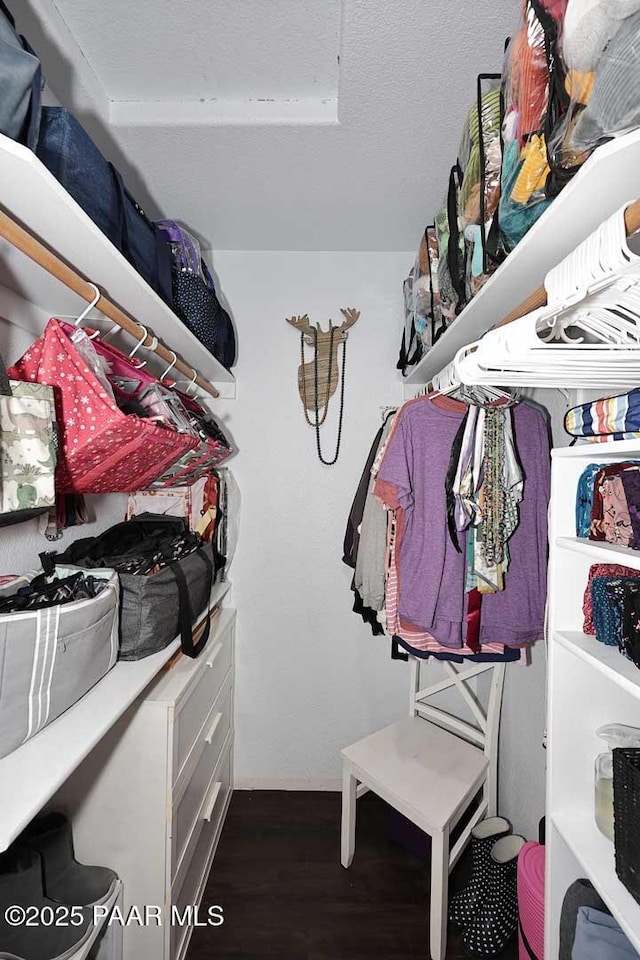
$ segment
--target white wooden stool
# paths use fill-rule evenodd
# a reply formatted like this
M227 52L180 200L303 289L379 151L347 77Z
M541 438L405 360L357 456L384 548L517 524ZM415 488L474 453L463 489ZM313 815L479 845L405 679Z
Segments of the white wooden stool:
M410 715L342 750L343 771L341 861L345 869L351 865L355 850L356 800L370 789L431 837L430 960L445 960L448 900L448 876L467 844L472 828L483 818L497 814L497 765L499 722L506 664L485 663L458 670L453 664L444 661L445 679L423 690L419 689L420 663L413 658ZM452 687L459 692L475 720L473 724L425 701ZM451 850L449 835L481 789L482 800ZM487 709L483 708L469 681L488 671L492 674Z

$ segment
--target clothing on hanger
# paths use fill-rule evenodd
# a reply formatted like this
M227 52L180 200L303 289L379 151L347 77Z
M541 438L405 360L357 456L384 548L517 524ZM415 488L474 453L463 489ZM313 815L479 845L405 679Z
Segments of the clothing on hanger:
M413 656L423 660L431 659L462 664L468 661L476 663L491 662L518 662L525 654L519 649L503 646L501 653L485 652L486 646L482 646L482 652L475 653L462 648L458 652L442 649L438 651L419 649L401 637L394 636L393 640L398 643L401 647Z
M385 634L376 614L384 601L386 516L384 511L372 493L372 466L381 446L389 435L395 411L386 411L383 424L377 432L372 445L350 510L343 545L343 562L354 569L354 576L350 587L354 594L353 612L360 616L371 628L374 636ZM376 543L380 536L380 524L382 524L382 554ZM362 536L365 544L361 550Z
M399 622L402 631L430 633L445 648L460 648L466 637L468 603L465 591L467 533L463 533L463 553L458 553L448 537L446 492L444 486L452 446L466 409L465 405L424 397L407 403L399 410L375 486L375 494L396 513L398 530ZM540 411L521 403L512 410L515 441L524 479L520 519L512 537L510 571L504 592L483 595L479 634L480 643L499 642L514 646L527 645L542 637L546 588L546 522L550 472L548 431Z
M382 610L385 598L385 562L387 547L387 519L386 512L374 493L375 476L370 473L367 492L360 529L359 547L357 555L354 583L365 605L375 611ZM391 432L395 417L391 416L386 419L380 435L379 446L385 443Z
M343 562L355 570L360 536L360 530L370 479L372 465L380 444L384 423L376 433L362 474L354 497L347 522L343 545Z

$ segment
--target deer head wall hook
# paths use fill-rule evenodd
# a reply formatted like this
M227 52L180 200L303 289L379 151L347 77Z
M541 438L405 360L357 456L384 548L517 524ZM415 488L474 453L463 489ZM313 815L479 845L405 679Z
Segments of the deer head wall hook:
M329 330L324 331L320 324L312 324L308 315L288 317L286 321L302 333L306 343L314 347L317 355L309 362L301 363L298 373L299 392L305 408L312 411L315 407L315 362L317 358L318 374L318 393L320 402L328 401L335 392L339 381L337 357L339 344L346 340L348 329L356 323L360 316L360 312L352 308L341 309L345 321L335 328L329 320Z
M330 319L328 331L323 330L320 324L312 324L307 314L287 318L287 322L301 333L301 360L298 373L298 385L307 423L316 429L318 456L325 465L333 465L337 460L340 447L342 421L344 402L344 386L346 351L346 343L349 328L355 324L361 313L353 308L342 308L341 312L345 319L340 325L334 326ZM328 461L323 458L320 446L319 428L326 420L330 398L336 391L340 379L338 369L338 346L343 344L343 352L341 398L336 453L332 461ZM305 363L304 348L306 343L314 347L314 355L311 361ZM308 411L312 411L311 419Z

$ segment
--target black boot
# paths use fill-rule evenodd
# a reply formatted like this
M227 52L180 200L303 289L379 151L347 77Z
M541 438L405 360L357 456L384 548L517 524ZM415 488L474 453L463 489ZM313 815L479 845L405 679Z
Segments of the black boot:
M512 827L507 819L500 817L492 817L482 821L474 827L471 833L471 849L472 863L470 880L464 889L452 897L449 903L449 919L459 927L464 928L472 922L481 905L487 889L490 853L497 840L511 833Z
M44 888L47 898L71 906L86 906L104 903L113 891L117 878L115 872L105 867L81 865L75 860L71 824L63 814L53 812L36 817L20 836L17 843L38 852L42 856Z
M474 919L464 932L462 938L463 946L470 956L477 958L488 958L498 956L516 935L518 922L517 877L517 861L520 850L526 841L523 837L512 834L497 841L490 853L488 879L484 899Z
M82 923L74 926L75 919L67 918L68 926L49 924L49 917L55 918L60 905L44 897L41 860L37 852L15 846L0 855L0 957L5 955L22 960L67 960L71 958L92 932L92 918L87 910L83 910ZM32 919L29 913L23 913L34 907L42 921L38 926L26 926L24 921L13 927L7 920L17 922L26 919Z

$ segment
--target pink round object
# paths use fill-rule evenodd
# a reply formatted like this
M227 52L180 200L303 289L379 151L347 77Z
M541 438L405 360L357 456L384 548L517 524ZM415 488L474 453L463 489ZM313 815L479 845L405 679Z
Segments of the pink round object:
M544 954L544 889L545 849L543 845L533 842L528 842L521 849L518 860L518 898L520 922L530 948L538 960L543 960ZM522 934L519 931L519 960L530 960L530 955L524 944Z

